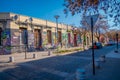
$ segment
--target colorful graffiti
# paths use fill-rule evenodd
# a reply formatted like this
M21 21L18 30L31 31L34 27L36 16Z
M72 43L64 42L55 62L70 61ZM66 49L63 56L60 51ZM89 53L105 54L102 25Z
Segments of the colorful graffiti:
M20 35L18 31L12 31L11 40L11 45L16 46L20 45L19 44L20 37L18 36Z
M63 33L62 36L62 42L65 47L69 47L74 46L74 37L72 33L71 33L65 32L67 33Z
M42 35L43 43L42 45L44 46L47 45L47 33L45 32L44 31Z
M80 34L78 34L77 37L77 44L80 45L82 43Z
M56 47L57 46L57 42L58 40L56 34L57 33L53 33L53 43Z
M0 54L10 54L11 52L11 45L10 47L11 43L10 32L10 30L4 30L2 33L2 37L1 35L2 41L2 46L0 48Z
M68 43L68 37L67 33L63 33L62 36L62 45L66 47Z
M34 51L35 50L34 45L34 33L30 31L28 31L28 51Z
M34 34L32 32L28 32L28 45L34 46Z

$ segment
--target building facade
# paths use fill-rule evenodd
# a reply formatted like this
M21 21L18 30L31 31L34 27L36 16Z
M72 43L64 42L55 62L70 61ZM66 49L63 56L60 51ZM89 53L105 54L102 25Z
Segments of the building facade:
M58 46L63 47L78 46L82 41L81 42L81 37L78 30L75 29L71 26L65 24L53 22L36 18L31 17L18 14L10 13L0 13L0 54L9 54L17 52L23 52L27 47L27 51L31 51L40 50L44 48L45 47L49 48L51 47Z

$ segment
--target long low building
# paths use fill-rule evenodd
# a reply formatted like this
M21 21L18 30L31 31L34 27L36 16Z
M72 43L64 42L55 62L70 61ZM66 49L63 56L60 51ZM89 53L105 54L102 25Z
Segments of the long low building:
M28 50L26 51L31 51L40 50L46 47L46 48L50 47L54 47L60 45L60 47L71 46L78 46L81 41L80 35L78 35L79 31L78 29L68 25L62 23L58 23L49 21L31 17L18 14L10 13L0 13L0 54L9 54L17 52L17 53L20 52L25 51L26 48Z

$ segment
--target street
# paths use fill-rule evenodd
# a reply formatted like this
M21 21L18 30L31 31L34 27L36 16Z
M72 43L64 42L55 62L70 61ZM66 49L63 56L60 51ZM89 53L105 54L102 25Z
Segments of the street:
M75 54L62 55L46 58L33 61L26 62L17 64L12 64L5 66L0 66L0 80L64 80L71 75L75 73L76 69L81 68L83 68L90 64L92 61L91 49L90 49L88 50L87 50L79 52L73 53ZM115 49L115 46L106 46L101 49L96 49L95 52L95 59L99 58L102 55L104 55L111 52L111 51Z
M120 0L51 0L28 0L13 0L1 0L0 3L1 8L0 11L0 80L120 80L120 22Z

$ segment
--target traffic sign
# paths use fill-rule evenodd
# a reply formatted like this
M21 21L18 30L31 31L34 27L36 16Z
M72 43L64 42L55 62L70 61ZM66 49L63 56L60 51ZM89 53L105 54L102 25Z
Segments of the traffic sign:
M93 27L95 25L98 19L99 15L100 14L95 14L97 15L85 16L85 20L88 25L91 26L91 17L93 20Z

